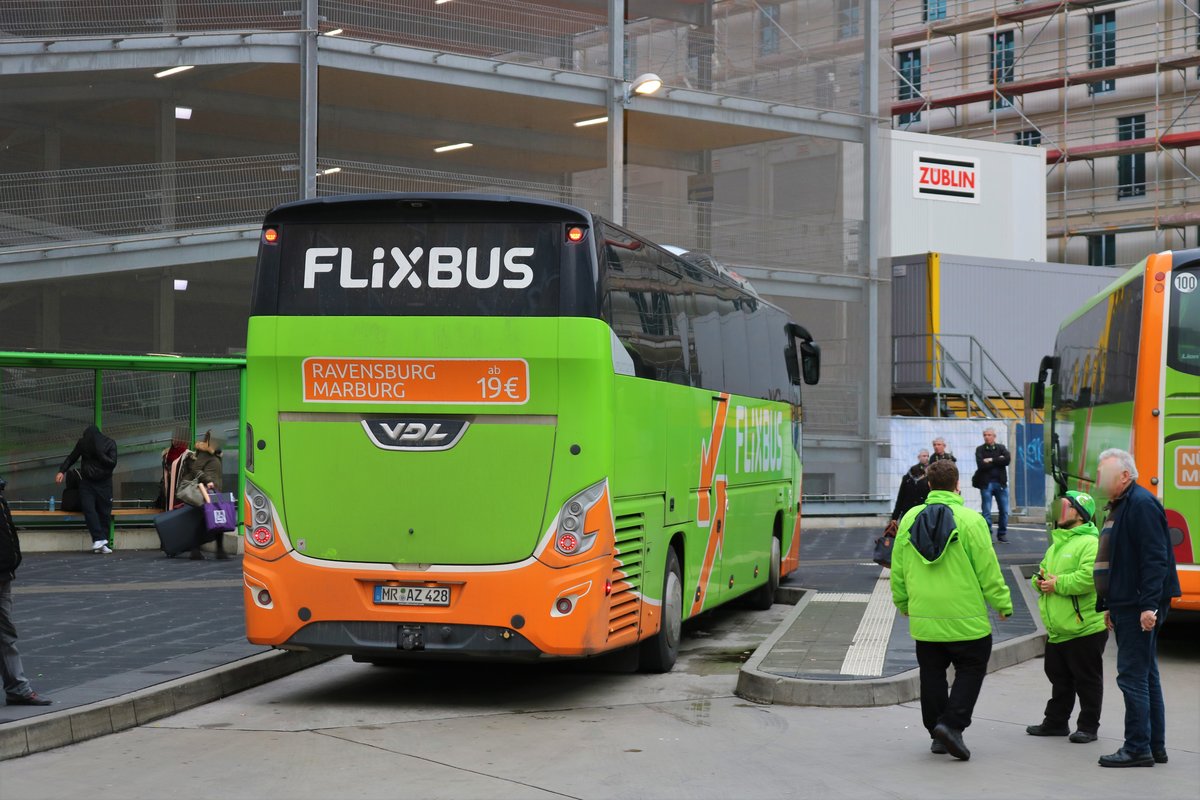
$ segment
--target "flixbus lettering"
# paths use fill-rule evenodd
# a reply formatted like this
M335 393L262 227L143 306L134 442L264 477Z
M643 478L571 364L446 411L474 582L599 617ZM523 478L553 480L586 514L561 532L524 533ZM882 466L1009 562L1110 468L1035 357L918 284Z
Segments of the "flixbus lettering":
M507 289L526 289L533 283L533 269L526 261L534 257L536 251L530 247L501 248L492 246L482 258L478 247L463 248L448 246L428 248L416 247L406 252L398 247L374 247L369 273L356 274L356 257L352 247L310 247L305 251L303 288L317 289L317 275L337 273L339 285L344 289L385 288L398 289L405 285L412 288L454 289L460 287L464 281L474 289L490 289L499 285Z
M783 413L769 408L749 408L738 404L735 410L735 452L734 471L748 473L780 470L784 460L783 435Z

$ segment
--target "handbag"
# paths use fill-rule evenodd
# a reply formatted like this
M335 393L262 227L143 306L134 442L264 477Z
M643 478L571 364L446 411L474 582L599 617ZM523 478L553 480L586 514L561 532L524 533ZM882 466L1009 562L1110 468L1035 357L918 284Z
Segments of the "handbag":
M981 490L986 488L987 483L984 479L982 470L976 470L972 478L972 487Z
M202 507L206 504L205 493L199 478L180 483L175 492L175 500L195 507Z
M875 546L873 557L873 561L883 567L890 568L892 556L892 551L898 527L896 520L890 520L882 536L878 537L874 542Z
M237 530L237 516L235 496L231 493L215 493L209 494L202 485L200 489L206 500L203 506L206 528L210 534L218 534Z

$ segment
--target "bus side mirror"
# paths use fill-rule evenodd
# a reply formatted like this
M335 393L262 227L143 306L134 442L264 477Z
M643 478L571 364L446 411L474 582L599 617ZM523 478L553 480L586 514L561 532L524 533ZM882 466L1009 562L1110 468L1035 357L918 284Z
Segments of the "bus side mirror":
M1052 376L1057 370L1057 360L1054 356L1048 355L1042 357L1039 367L1038 379L1033 388L1032 399L1032 405L1036 408L1040 408L1044 407L1045 397L1045 386L1048 380L1053 380Z
M787 350L789 376L793 385L807 384L816 385L820 378L820 347L812 340L812 336L804 327L794 323L789 323L786 328L789 338L789 344Z

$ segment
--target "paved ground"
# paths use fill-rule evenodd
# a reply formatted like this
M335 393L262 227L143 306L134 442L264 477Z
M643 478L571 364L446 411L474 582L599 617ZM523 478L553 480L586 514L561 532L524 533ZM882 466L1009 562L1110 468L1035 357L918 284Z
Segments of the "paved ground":
M36 690L56 701L48 708L0 707L0 723L113 697L266 650L244 641L240 558L194 562L185 558L166 559L161 552L119 551L105 556L82 553L26 554L14 585L14 611L25 669Z
M804 609L758 667L763 671L789 678L813 678L825 680L860 680L866 677L895 675L916 667L915 646L908 632L908 619L894 612L886 579L881 581L882 569L871 561L877 530L872 529L816 530L802 538L801 565L790 577L786 584L820 591ZM1034 632L1036 608L1031 609L1023 600L1019 583L1010 566L1039 563L1045 548L1044 529L1024 526L1010 529L1007 543L995 545L1014 603L1014 616L1002 622L995 612L991 612L995 644ZM864 666L863 658L847 657L858 635L870 633L869 604L873 591L876 597L876 611L885 610L891 619L884 649L876 666Z
M1028 737L1022 727L1038 720L1048 689L1038 660L989 675L967 740L974 757L965 763L930 754L916 704L870 709L846 709L758 706L732 696L738 657L783 616L786 606L767 612L723 610L691 629L677 671L660 677L577 666L507 667L468 665L420 669L375 668L340 659L147 726L66 748L0 764L4 800L85 796L92 798L287 798L688 798L1006 798L1040 796L1172 800L1196 800L1200 765L1199 630L1179 628L1163 641L1163 672L1169 703L1169 765L1139 770L1103 770L1095 758L1116 748L1122 701L1113 684L1113 650L1107 652L1107 688L1100 742L1086 745Z

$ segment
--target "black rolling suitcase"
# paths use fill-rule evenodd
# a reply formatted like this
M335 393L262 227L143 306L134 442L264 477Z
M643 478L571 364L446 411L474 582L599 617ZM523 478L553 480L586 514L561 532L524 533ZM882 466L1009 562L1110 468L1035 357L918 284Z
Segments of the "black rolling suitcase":
M161 548L169 558L184 552L189 551L205 542L207 533L204 514L202 508L185 505L180 508L165 512L154 517L154 524L160 540Z

